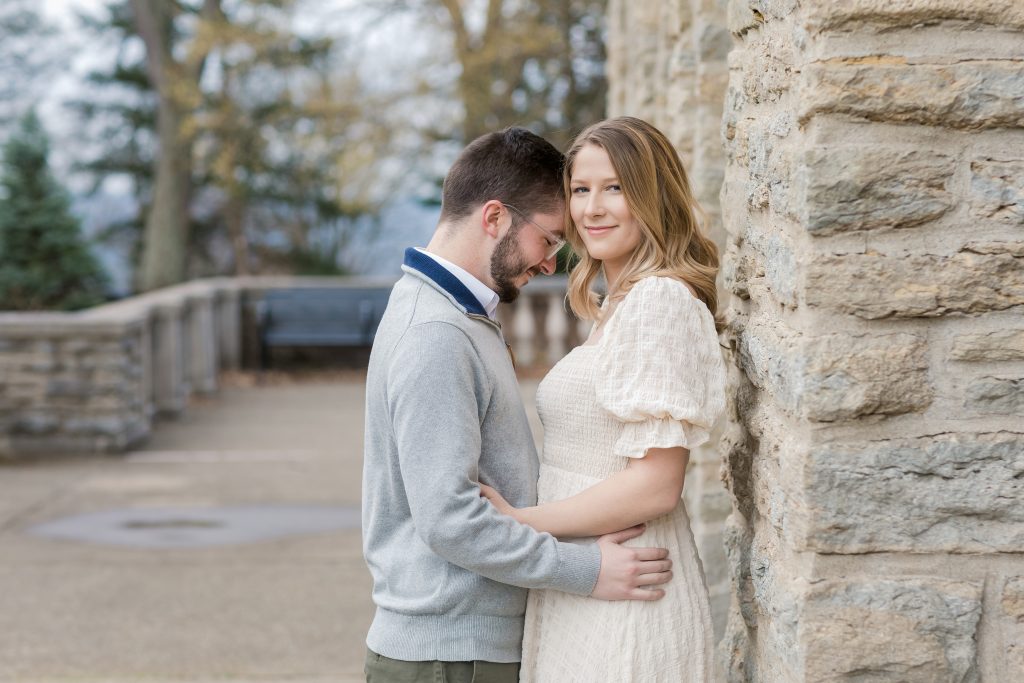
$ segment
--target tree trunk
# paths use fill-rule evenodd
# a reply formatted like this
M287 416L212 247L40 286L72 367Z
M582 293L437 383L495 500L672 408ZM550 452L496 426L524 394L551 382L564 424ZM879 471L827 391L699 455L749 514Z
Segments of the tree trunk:
M231 197L227 204L224 218L227 228L234 258L234 275L239 276L249 275L251 270L249 266L250 251L247 237L245 233L246 203L237 197Z
M185 115L170 97L160 96L157 126L160 150L156 162L153 200L145 225L141 265L137 280L140 289L145 291L178 283L186 279L187 249L189 234L189 200L191 181L191 144L182 135L181 124Z
M211 43L195 39L180 61L176 60L171 40L173 23L180 9L176 0L131 0L135 29L146 48L146 67L149 80L158 97L157 129L159 149L155 164L154 195L145 226L141 261L137 281L139 288L144 291L181 282L186 276L189 233L189 199L191 187L192 153L192 138L185 133L183 125L191 112L182 95L183 89L197 88ZM203 21L221 20L220 0L204 0L201 13Z

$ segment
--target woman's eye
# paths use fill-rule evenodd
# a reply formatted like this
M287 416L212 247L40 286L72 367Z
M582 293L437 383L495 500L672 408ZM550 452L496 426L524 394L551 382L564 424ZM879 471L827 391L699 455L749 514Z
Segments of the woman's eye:
M611 184L606 187L607 190L616 192L621 191L621 187L617 184Z
M572 193L576 194L580 194L586 192L588 188L580 186L572 189Z

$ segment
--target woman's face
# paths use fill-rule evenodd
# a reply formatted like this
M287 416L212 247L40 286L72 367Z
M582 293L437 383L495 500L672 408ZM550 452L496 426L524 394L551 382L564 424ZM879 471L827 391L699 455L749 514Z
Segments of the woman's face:
M615 280L641 241L642 235L639 224L631 212L621 188L616 172L606 151L597 145L586 144L579 151L574 159L570 182L569 208L571 217L589 255L593 258L602 262L610 282Z

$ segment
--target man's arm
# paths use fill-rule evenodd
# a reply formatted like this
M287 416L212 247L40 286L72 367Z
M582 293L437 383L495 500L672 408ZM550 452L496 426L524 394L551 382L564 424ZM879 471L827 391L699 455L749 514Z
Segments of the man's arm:
M478 464L481 447L480 425L491 388L476 351L463 331L440 321L412 326L396 347L388 375L388 398L405 492L417 534L431 550L450 562L496 581L531 588L549 588L607 599L659 598L659 591L641 591L646 595L636 596L641 576L650 585L665 581L665 550L622 548L609 538L592 545L561 543L548 534L540 533L503 515L478 495Z

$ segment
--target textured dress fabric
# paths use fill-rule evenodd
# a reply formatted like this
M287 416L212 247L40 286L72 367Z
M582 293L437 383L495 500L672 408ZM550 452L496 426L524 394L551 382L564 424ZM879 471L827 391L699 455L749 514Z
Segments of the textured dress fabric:
M610 315L598 341L575 348L550 371L538 388L537 405L544 428L544 444L538 486L539 504L570 497L625 468L630 458L644 457L648 448L697 447L708 440L711 427L724 408L725 371L712 315L684 284L669 278L647 277L636 284ZM673 577L662 600L609 602L551 590L531 590L528 598L520 680L524 683L562 683L570 680L591 683L707 683L713 680L713 637L708 592L683 500L669 514L648 522L646 531L626 546L667 548L673 561ZM577 539L581 543L592 543L594 539Z

